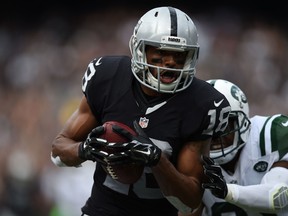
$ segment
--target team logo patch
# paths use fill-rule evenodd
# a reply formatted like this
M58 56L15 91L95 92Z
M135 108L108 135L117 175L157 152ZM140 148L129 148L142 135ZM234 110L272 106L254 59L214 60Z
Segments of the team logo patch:
M141 128L147 128L148 127L149 119L148 119L145 117L141 117L139 121L139 126L140 124Z
M265 172L266 171L268 167L268 163L265 161L261 161L257 162L254 166L254 170L258 172Z

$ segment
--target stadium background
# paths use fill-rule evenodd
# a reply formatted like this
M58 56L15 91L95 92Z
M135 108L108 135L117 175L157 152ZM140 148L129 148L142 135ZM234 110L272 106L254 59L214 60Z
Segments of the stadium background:
M230 4L224 1L151 1L71 1L67 2L45 1L2 1L0 9L0 176L0 216L34 216L75 216L80 215L80 208L89 194L92 181L93 163L86 162L82 169L70 168L57 168L50 161L51 141L78 103L81 96L81 79L88 63L96 56L105 55L129 54L128 41L134 26L141 15L152 7L164 5L176 6L189 14L195 22L199 33L200 57L197 69L197 76L204 79L219 78L227 79L237 84L246 92L251 108L251 116L256 114L267 115L275 113L288 114L288 60L287 12L284 7L276 2L265 3L254 1L252 5L248 2Z

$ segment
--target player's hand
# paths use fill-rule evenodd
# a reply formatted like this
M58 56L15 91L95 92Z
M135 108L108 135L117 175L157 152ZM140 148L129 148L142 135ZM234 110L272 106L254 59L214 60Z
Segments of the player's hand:
M161 149L154 144L144 132L138 123L135 121L133 121L135 130L138 135L136 136L133 135L126 130L118 126L114 125L112 127L115 132L124 137L129 141L126 143L117 143L113 144L112 142L109 146L114 145L114 148L124 149L119 152L110 155L107 159L109 164L114 165L119 164L123 164L132 163L141 164L147 166L155 166L159 161L162 153Z
M204 170L204 174L208 177L208 182L202 184L202 187L206 189L210 189L213 195L219 198L220 198L224 199L226 196L228 192L227 185L222 173L220 166L215 164L213 160L209 157L203 155L202 158L204 164L203 166Z
M98 137L105 133L103 132L105 131L103 126L99 126L95 128L88 134L88 135L85 141L80 144L78 150L78 155L81 159L86 160L96 161L102 164L106 165L107 163L105 159L109 154L103 150L103 147L108 145L106 144L108 144L107 140Z

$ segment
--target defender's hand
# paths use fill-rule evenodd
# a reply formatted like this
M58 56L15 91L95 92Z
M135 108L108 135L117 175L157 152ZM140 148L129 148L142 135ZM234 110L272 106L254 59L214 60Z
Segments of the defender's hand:
M94 128L88 135L85 141L80 144L78 150L78 155L80 159L87 160L96 161L100 163L105 165L107 164L105 158L109 155L107 152L103 151L103 146L107 146L108 142L104 139L98 138L100 136L104 133L104 128L103 126L99 126L95 128Z
M162 153L161 149L154 144L144 132L137 122L133 121L134 127L138 135L136 136L133 135L126 130L118 126L113 125L112 127L115 132L124 137L129 141L126 143L114 143L108 144L109 147L123 149L119 152L110 155L107 159L109 164L114 165L118 164L122 164L133 163L142 164L146 166L155 166L159 161Z
M208 177L209 182L208 183L204 183L203 182L202 187L206 189L210 189L213 195L219 198L220 198L224 199L226 196L228 192L228 190L225 179L224 179L220 166L215 164L213 160L209 157L203 155L202 158L204 164L203 166L204 170L204 174Z

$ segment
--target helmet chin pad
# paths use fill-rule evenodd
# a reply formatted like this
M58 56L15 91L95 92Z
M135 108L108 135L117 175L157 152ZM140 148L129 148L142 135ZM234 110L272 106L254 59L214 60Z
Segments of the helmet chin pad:
M223 149L215 150L211 150L210 153L210 157L216 162L214 163L221 164L219 165L225 164L233 160L237 154L240 149L244 146L244 142L243 144L236 146L234 146L232 145L222 150Z

